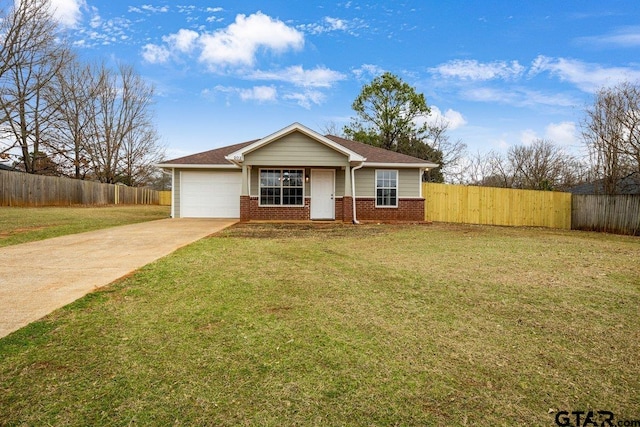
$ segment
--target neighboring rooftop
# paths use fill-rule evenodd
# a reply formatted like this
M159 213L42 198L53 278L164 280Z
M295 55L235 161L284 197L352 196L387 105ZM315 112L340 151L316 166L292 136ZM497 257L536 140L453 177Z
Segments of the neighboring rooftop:
M640 195L640 172L633 172L618 181L615 194L626 195ZM573 194L581 195L600 194L605 194L603 180L599 180L594 182L581 184L571 188L568 191Z

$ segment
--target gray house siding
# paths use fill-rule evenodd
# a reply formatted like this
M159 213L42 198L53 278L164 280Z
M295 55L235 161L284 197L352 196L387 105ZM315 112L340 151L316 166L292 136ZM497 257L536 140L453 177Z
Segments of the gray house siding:
M356 189L356 197L375 197L375 171L384 169L393 170L398 170L398 196L401 198L416 198L420 197L421 191L421 185L419 169L405 169L366 167L355 171Z
M312 166L346 166L348 161L347 156L340 153L331 148L324 145L299 132L293 132L254 151L245 155L244 160L245 164L253 166L293 166L297 165Z
M173 212L175 218L181 218L180 211L180 194L181 184L180 175L181 171L177 169L174 169L173 177L174 175L174 181L172 185L172 189L174 208L174 214Z

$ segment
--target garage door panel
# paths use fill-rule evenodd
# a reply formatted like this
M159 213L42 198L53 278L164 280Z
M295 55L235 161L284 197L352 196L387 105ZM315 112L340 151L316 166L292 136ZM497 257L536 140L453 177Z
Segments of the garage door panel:
M223 171L184 171L181 175L181 196L180 205L181 217L238 218L240 213L241 172Z

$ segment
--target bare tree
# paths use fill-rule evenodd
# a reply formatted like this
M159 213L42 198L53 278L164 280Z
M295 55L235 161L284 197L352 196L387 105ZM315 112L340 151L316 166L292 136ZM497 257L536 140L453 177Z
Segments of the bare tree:
M341 127L334 121L329 121L324 124L320 129L321 133L325 135L331 135L340 137L344 137L344 135Z
M513 176L513 186L517 188L544 190L552 190L558 188L562 182L566 180L565 175L570 172L569 167L572 158L558 147L548 140L539 139L528 145L524 145L514 146L509 149L507 157Z
M601 89L596 95L593 105L586 108L586 117L582 125L582 133L583 139L589 150L591 161L603 185L604 192L608 194L615 194L619 180L632 172L640 171L640 85L626 82L614 87Z
M44 27L37 25L31 25L37 17L42 15L42 11L48 14L49 5L49 1L24 0L26 1L15 2L13 7L6 10L0 9L0 78L2 78L7 70L19 64L22 58L22 53L26 51L38 51L41 47L42 39L42 34L50 30L49 25Z
M64 161L64 174L79 179L84 179L90 172L90 160L85 145L88 140L94 113L93 102L96 95L96 79L94 79L94 67L88 64L81 64L76 58L72 58L60 68L55 80L55 85L56 90L51 93L52 101L57 107L57 113L55 125L56 139L55 151Z
M147 125L139 126L135 128L132 132L125 137L122 147L122 157L120 178L120 182L130 186L138 186L149 185L158 179L158 175L161 173L155 165L163 160L165 154L164 149L158 143L159 138L155 129L149 122Z
M484 178L490 174L488 163L486 159L487 156L478 150L477 152L468 155L462 158L458 164L459 172L455 174L456 179L452 182L455 184L472 185L480 185Z
M109 183L124 182L134 184L138 174L145 175L146 165L151 159L156 158L162 150L158 143L158 137L151 120L151 106L154 93L153 87L149 85L129 65L120 65L116 73L103 65L93 77L96 93L93 105L91 129L85 147L89 156L93 172L98 180Z
M514 172L510 162L501 154L495 151L490 151L486 157L489 167L490 174L485 177L480 185L487 186L509 188L513 187L514 181Z
M3 68L2 83L0 90L0 106L2 113L2 139L4 146L0 151L6 154L14 154L13 149L18 148L20 162L27 173L56 173L52 168L54 164L48 149L51 120L55 107L48 102L53 78L64 61L68 51L57 39L57 27L49 9L49 1L25 0L18 3L6 19L6 32L11 38L4 41L12 45L4 48L10 62Z
M494 151L484 154L478 153L474 156L465 158L464 163L466 167L462 182L467 184L496 187L547 190L563 190L584 181L588 168L584 164L549 141L545 140L538 140L529 145L512 146L505 155Z
M439 168L445 180L449 182L458 182L462 180L461 162L465 158L467 147L461 140L452 141L448 135L449 123L441 117L435 121L429 124L427 130L425 138L427 144L434 150L441 153L440 167Z

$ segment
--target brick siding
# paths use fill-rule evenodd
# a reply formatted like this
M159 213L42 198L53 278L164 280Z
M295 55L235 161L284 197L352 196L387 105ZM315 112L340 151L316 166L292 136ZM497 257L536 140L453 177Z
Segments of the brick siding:
M273 220L277 221L296 220L310 220L310 199L305 197L305 205L300 207L290 206L259 206L259 202L258 197L240 196L248 198L248 218L246 219L242 216L243 210L242 198L241 201L241 221L254 220Z
M369 221L425 221L425 201L423 198L409 199L398 199L398 208L375 208L375 198L357 198L356 203L356 217L358 220Z
M399 199L397 208L375 208L375 198L358 198L356 202L357 220L370 221L424 221L425 210L425 200L420 198L414 199ZM261 220L288 221L295 220L310 220L310 198L305 198L305 207L279 206L259 206L259 197L241 196L240 203L240 221ZM335 220L340 221L350 222L353 218L351 197L347 196L335 199Z

